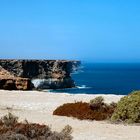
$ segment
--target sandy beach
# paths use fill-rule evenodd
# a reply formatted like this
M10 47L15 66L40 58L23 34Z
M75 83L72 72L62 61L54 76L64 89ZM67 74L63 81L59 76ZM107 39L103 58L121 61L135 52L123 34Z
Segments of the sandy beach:
M140 140L140 126L133 125L112 124L108 122L104 121L83 121L72 118L57 116L53 116L52 114L53 112L56 108L64 103L79 101L88 101L99 95L94 95L76 94L78 95L71 94L43 92L35 91L8 91L0 90L0 116L4 115L9 111L18 116L21 121L25 120L26 119L30 122L43 123L48 125L51 126L52 130L55 130L60 131L64 126L68 124L72 126L73 130L72 134L74 138L74 140ZM105 102L109 103L113 101L116 102L124 95L105 95L99 94L101 95L105 98Z

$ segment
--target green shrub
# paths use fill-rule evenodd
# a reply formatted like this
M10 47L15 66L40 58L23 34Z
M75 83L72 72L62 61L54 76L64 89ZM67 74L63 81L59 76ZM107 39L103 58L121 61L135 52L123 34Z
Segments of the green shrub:
M105 105L104 100L105 99L101 96L99 96L95 98L89 101L91 102L89 103L91 108L94 109L99 109Z
M90 99L90 104L100 104L104 102L104 98L101 96L99 96L95 98L91 100Z
M129 94L129 95L122 98L120 98L122 99L118 102L117 107L114 112L111 118L112 121L119 122L121 121L129 123L140 123L140 91L135 91Z

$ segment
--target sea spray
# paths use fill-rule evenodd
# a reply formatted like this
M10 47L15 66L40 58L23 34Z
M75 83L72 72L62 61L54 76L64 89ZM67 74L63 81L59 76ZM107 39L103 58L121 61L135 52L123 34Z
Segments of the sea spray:
M66 78L62 79L64 78L60 79L54 78L51 78L47 79L33 79L32 82L35 88L38 89L57 89L68 88L75 87L75 85L74 81L70 78Z
M38 89L43 89L41 88L47 89L51 86L49 85L53 85L51 84L56 82L54 81L57 81L57 79L51 78L47 79L33 79L32 82L33 83L35 88Z

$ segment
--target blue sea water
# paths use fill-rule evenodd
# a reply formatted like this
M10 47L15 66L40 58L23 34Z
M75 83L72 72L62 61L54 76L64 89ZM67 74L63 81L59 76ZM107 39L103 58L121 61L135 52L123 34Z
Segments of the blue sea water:
M127 94L134 90L140 90L140 63L85 63L83 64L82 64L80 69L76 73L72 74L72 76L75 82L77 87L76 88L68 89L54 90L52 91L58 92L62 92L78 94L78 93L89 94Z

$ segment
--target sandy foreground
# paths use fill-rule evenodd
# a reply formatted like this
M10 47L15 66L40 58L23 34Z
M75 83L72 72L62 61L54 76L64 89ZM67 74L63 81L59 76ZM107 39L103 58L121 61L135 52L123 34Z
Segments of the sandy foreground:
M59 131L64 128L64 126L68 124L73 127L73 132L72 134L74 138L74 140L140 140L140 126L125 125L119 124L119 125L108 123L110 122L102 121L83 121L71 118L58 116L53 116L52 114L53 112L56 108L64 103L79 101L88 101L99 95L86 95L81 94L73 95L75 94L53 93L46 92L30 91L8 91L0 90L0 117L4 115L9 111L18 116L19 116L20 120L22 121L26 119L30 122L43 123L48 125L51 126L52 130L56 130ZM121 95L101 95L105 98L105 102L109 103L113 101L117 101L123 96Z

